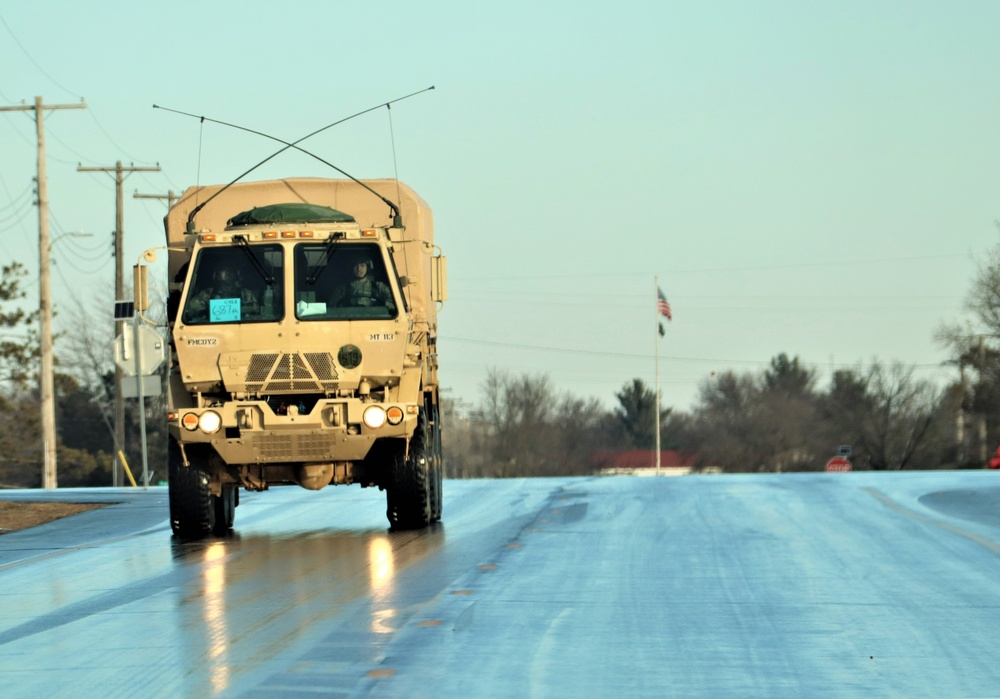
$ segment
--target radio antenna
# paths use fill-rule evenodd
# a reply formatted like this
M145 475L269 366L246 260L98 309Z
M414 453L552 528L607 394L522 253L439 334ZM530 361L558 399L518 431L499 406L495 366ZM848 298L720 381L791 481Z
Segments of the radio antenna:
M231 186L253 171L278 155L291 148L295 149L320 161L363 187L386 203L393 210L393 227L402 227L402 219L399 207L364 183L338 167L314 154L298 146L298 144L322 132L359 116L383 107L391 109L390 105L436 88L432 86L361 111L331 123L304 136L293 142L289 142L266 133L234 124L153 104L153 108L167 111L234 128L258 135L281 143L285 146L255 165L221 188L205 201L194 208L189 215L186 228L189 233L194 231L194 218L209 202Z

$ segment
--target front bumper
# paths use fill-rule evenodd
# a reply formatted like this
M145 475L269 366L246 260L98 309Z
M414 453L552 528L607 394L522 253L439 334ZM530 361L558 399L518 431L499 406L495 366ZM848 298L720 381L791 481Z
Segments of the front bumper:
M416 403L382 403L340 398L319 400L308 414L299 414L292 408L287 415L276 415L264 401L233 401L220 406L200 408L182 408L169 414L168 430L180 444L209 444L227 464L330 462L357 461L363 460L377 439L390 438L410 438L416 426L418 407ZM364 411L373 408L387 409L398 406L402 411L402 421L395 426L387 422L373 429L364 422ZM201 420L203 414L211 411L219 416L219 427L210 433L199 427L192 430L182 425L189 423L214 422Z

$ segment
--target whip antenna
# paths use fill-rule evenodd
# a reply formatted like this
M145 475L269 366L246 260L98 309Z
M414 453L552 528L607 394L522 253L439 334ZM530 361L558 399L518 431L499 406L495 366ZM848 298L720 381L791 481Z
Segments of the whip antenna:
M258 163L221 188L205 201L194 208L188 216L187 231L194 232L194 217L213 199L254 170L288 149L293 148L320 161L363 187L379 198L391 208L394 214L393 227L402 227L402 217L398 206L378 193L356 178L329 162L302 148L298 147L299 143L335 126L385 106L388 110L391 104L404 100L430 90L436 89L434 85L361 111L331 123L304 136L293 142L289 142L268 134L242 126L153 104L153 108L188 116L249 132L285 144L282 148Z

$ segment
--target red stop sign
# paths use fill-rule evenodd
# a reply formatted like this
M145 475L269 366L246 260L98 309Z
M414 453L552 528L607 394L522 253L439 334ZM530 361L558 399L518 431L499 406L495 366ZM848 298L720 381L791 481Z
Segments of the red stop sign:
M838 456L828 460L825 468L826 472L848 472L852 470L850 461L846 457Z

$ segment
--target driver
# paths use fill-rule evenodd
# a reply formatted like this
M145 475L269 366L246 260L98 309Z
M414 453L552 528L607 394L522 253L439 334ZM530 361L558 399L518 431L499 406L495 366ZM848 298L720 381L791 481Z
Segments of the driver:
M211 299L222 299L237 298L241 299L241 314L255 314L260 312L260 306L255 294L249 289L243 287L240 273L232 263L223 263L213 273L211 286L203 289L189 300L188 309L194 312L201 312L209 308Z
M390 287L383 282L376 280L372 273L373 267L371 259L365 256L355 258L351 267L351 277L349 281L338 286L334 291L332 298L332 305L337 306L359 307L384 305L391 310L396 309Z

